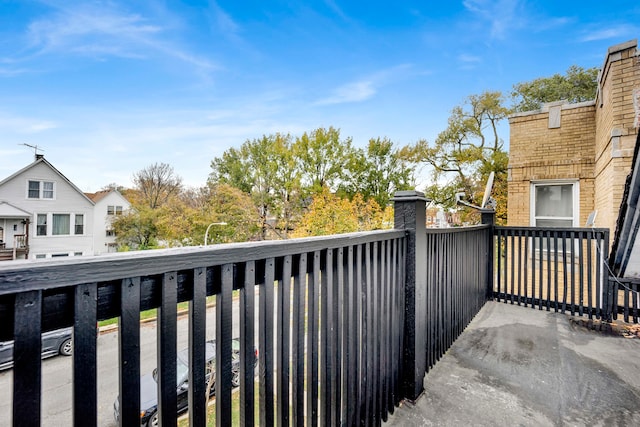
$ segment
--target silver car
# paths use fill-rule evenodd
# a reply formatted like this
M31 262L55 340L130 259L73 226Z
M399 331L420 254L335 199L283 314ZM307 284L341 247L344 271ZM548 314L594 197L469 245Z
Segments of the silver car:
M73 329L70 327L42 333L42 357L44 358L59 355L70 356L73 351L72 333ZM13 365L13 355L14 341L8 341L0 342L0 370L11 368Z

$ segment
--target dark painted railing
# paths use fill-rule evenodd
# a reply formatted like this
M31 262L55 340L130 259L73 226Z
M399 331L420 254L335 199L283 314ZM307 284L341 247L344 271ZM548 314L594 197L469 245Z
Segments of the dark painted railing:
M418 192L398 192L395 199L395 227L407 230L407 253L405 299L405 324L403 369L404 373L404 396L410 400L417 400L423 392L424 375L446 351L490 297L493 258L492 233L495 212L482 210L481 214L484 225L473 227L441 229L426 229L425 200Z
M609 250L609 229L569 228L495 227L496 269L493 296L497 300L544 310L598 318L607 317L607 308L611 304L607 283L608 275L606 263Z
M427 309L425 313L425 322L427 326L427 368L431 368L449 348L483 306L488 298L488 278L490 274L489 267L492 263L492 248L488 244L491 240L492 233L491 225L456 229L427 229Z
M610 319L616 320L622 318L625 322L640 323L640 279L621 279L610 277L608 285L609 285L610 293L608 297L609 305L608 307L610 315Z
M403 397L402 384L405 295L406 231L396 230L316 238L115 254L47 262L26 262L0 266L0 340L15 340L13 378L13 424L23 426L46 424L41 415L42 364L40 358L41 332L74 325L73 393L73 425L89 426L97 423L96 320L119 317L119 403L120 425L132 426L140 424L140 311L157 307L158 403L161 425L176 425L176 388L177 302L189 302L189 361L189 410L190 426L206 425L205 374L205 296L216 296L216 425L231 425L232 299L234 289L240 292L240 418L242 425L306 425L376 424L394 410ZM259 351L258 373L252 364L254 345ZM254 378L257 374L258 402L254 401Z

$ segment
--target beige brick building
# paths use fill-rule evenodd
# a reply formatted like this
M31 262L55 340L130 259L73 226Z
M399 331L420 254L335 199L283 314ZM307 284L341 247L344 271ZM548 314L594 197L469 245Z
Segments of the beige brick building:
M508 224L515 226L584 226L590 213L597 209L596 227L610 228L612 239L624 190L625 179L629 173L638 132L634 99L640 92L640 62L636 39L609 48L599 75L599 87L595 100L576 104L560 102L546 104L539 110L516 114L510 117L510 146L508 188Z

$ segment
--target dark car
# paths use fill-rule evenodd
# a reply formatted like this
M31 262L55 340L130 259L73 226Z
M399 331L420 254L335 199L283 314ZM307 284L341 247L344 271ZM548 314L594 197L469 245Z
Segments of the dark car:
M59 355L70 356L73 350L72 335L73 328L70 327L42 333L42 357L44 358ZM14 341L5 341L0 343L0 370L9 368L13 366L13 355Z
M152 373L144 375L140 378L141 425L149 427L158 425L157 402L157 369L154 369ZM185 412L188 408L188 348L178 352L176 369L177 373L177 409L178 413ZM239 386L240 380L240 341L236 337L232 342L232 386L235 387ZM216 345L215 340L206 341L206 347L205 351L207 364L207 382L211 374L215 374L215 363ZM114 417L117 422L119 419L119 396L114 402ZM215 379L210 391L211 395L215 394ZM254 367L257 362L257 349L254 352Z

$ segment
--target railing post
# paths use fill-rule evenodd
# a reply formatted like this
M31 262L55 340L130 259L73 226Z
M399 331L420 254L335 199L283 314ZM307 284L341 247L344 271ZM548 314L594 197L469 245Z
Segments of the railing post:
M404 397L413 401L417 400L423 392L423 381L426 369L426 315L427 297L426 286L427 282L426 261L426 206L427 200L422 192L414 191L400 191L395 193L394 202L394 220L396 229L403 229L407 231L407 243L405 281L405 304L404 327L404 353L402 357L403 387Z
M487 253L487 265L486 300L493 299L494 275L494 269L495 263L494 256L495 252L494 243L495 240L494 235L495 215L495 211L491 209L481 209L480 211L482 224L491 225L488 232Z

